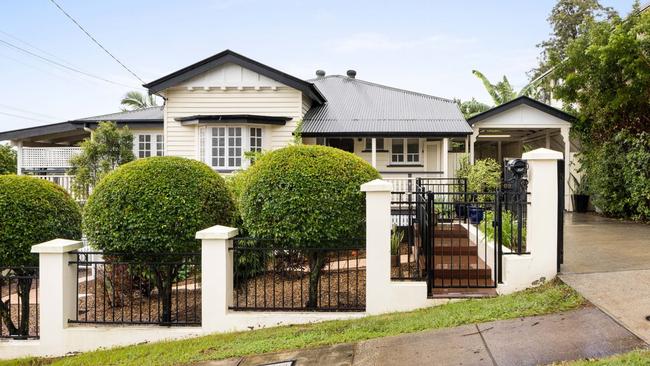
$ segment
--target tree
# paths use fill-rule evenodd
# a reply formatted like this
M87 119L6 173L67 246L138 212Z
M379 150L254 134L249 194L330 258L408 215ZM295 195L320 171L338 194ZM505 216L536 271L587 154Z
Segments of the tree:
M16 153L10 146L6 145L0 144L0 175L5 174L15 174L17 171L17 158Z
M602 6L598 0L559 0L553 8L547 20L551 26L553 31L548 39L538 44L537 47L541 49L538 66L529 72L530 81L542 78L537 88L539 93L539 99L550 103L552 86L560 80L552 73L544 76L566 57L566 48L572 41L585 32L585 24L598 19L610 19L616 16L616 12L612 8Z
M154 95L144 95L143 93L136 91L127 92L121 101L122 109L123 111L134 110L142 109L152 107L158 105Z
M484 103L477 101L474 97L470 100L466 101L462 101L456 98L455 101L458 105L461 112L466 119L483 112L491 108L490 106Z
M518 92L515 91L504 74L503 79L495 84L492 84L487 78L487 77L477 70L472 70L472 73L481 80L487 92L489 93L493 100L494 104L498 106L518 97L523 95L530 96L534 91L535 84L529 84L524 87Z
M177 157L151 157L137 160L119 167L100 181L93 191L84 207L83 228L91 246L103 251L105 257L115 258L117 262L132 262L131 271L140 267L141 278L152 279L163 305L161 320L167 324L172 320L172 286L181 273L184 261L189 261L185 254L200 251L200 242L195 239L196 232L215 225L231 225L234 206L232 197L223 178L204 163L194 160Z
M254 237L275 240L302 252L309 266L309 291L307 307L317 307L319 276L326 261L326 252L321 248L346 248L353 239L365 237L365 198L359 187L364 183L381 177L375 168L356 155L330 147L311 145L294 145L264 154L254 165L249 168L241 195L240 208L245 231Z
M624 19L614 17L604 20L592 20L587 23L581 34L566 47L566 58L556 66L555 76L561 80L554 88L554 94L566 104L574 106L578 113L578 119L573 125L572 130L581 141L581 165L589 180L591 193L594 197L594 202L607 214L618 217L647 218L650 212L650 180L647 150L650 145L648 135L650 128L650 43L650 12L640 12L637 3L632 14Z
M12 317L10 305L0 300L0 318L12 336L27 336L29 332L29 323L38 321L30 316L30 292L32 285L32 279L37 275L38 257L31 254L31 246L57 238L79 240L81 236L81 215L79 206L62 188L51 182L27 176L9 175L1 175L0 180L0 260L3 275L0 281L6 281L5 276L18 278L13 285L20 299L22 316L18 325ZM7 284L2 282L5 289ZM41 309L42 312L50 309Z
M74 176L73 185L73 191L77 197L86 197L88 193L104 175L113 170L118 166L128 162L134 160L133 147L133 136L128 127L118 128L114 122L100 122L98 127L93 133L90 139L85 139L81 144L82 152L71 159L71 168L68 173Z

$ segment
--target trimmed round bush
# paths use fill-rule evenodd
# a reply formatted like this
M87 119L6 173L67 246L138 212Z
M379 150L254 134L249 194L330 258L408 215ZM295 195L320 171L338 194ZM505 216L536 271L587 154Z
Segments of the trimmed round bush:
M252 236L285 240L287 244L303 247L317 247L327 242L363 237L365 233L365 196L360 190L360 185L381 177L376 169L358 156L335 148L312 145L296 145L283 148L263 155L248 171L241 196L241 213L245 228Z
M179 253L196 251L200 249L199 241L195 239L195 232L217 224L229 225L232 220L234 205L232 197L222 177L206 165L198 161L177 157L152 157L134 161L123 165L104 177L95 188L84 208L84 231L93 246L106 252L129 254L135 258L141 258L153 254Z
M33 267L38 266L38 256L31 253L31 246L57 238L79 240L81 236L81 214L79 206L68 193L54 183L33 177L12 175L0 175L0 266L3 272L9 271L18 277L15 284L21 307L20 312L24 315L18 319L12 318L9 303L0 302L0 317L9 334L13 336L25 337L29 335L30 323L37 321L30 311L30 290L32 286L32 277L37 271ZM5 268L13 267L10 271Z
M31 247L36 244L58 238L79 240L81 236L81 216L80 207L67 192L57 185L48 181L28 176L6 175L0 175L0 266L38 266L38 258L31 253Z

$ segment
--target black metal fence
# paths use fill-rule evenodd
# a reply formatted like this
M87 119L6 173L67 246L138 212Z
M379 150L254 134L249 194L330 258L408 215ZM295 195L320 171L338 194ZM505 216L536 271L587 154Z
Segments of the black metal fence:
M39 274L38 267L0 267L0 338L25 339L33 339L39 337L39 306L38 302Z
M109 254L100 252L75 252L76 259L68 263L77 267L77 297L76 318L68 320L72 323L117 324L197 325L201 325L201 253L146 254L146 260L135 260L129 255L118 253Z
M358 239L324 243L314 248L298 248L294 243L252 238L241 237L235 238L232 250L234 267L233 310L264 311L365 311L366 275L366 253L363 241Z
M501 243L506 249L503 254L516 254L518 255L527 253L526 244L526 233L528 198L529 192L527 192L527 180L517 177L511 177L503 182L501 192L501 219L502 237Z
M423 279L423 268L422 263L423 247L423 242L426 238L422 234L422 228L423 216L422 212L418 213L418 211L426 210L426 199L424 199L422 193L414 192L392 192L391 207L391 220L392 224L391 233L391 279L396 280L419 280Z

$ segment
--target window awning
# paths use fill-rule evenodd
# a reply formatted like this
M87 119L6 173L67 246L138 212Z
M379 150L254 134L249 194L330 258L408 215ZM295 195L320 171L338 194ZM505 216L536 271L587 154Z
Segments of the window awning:
M194 115L175 119L176 121L181 122L182 125L187 126L202 124L225 124L229 123L242 124L260 124L281 125L285 125L287 121L291 121L292 117L255 115L240 114L236 115Z

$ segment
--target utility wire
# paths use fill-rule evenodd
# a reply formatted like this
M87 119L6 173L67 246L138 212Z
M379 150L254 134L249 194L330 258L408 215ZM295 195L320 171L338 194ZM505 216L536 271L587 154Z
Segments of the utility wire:
M119 64L127 71L141 82L144 84L146 82L136 74L104 47L70 15L54 0L50 0L60 11L78 27L98 46Z
M19 112L31 114L45 118L52 119L56 119L56 118L50 115L34 112L28 110L15 107L8 105L0 104L0 108L4 108L12 110Z
M11 48L15 49L44 61L77 73L106 82L113 84L122 86L130 88L134 88L134 86L120 83L95 75L82 71L73 67L68 66L58 62L37 54L28 50L4 40L0 39L0 43L1 43Z
M5 31L1 30L0 29L0 33L4 35L29 47L30 47L35 50L41 52L41 53L61 62L67 64L72 67L76 67L76 66L69 62L55 55L40 48L9 33Z
M4 115L17 118L29 120L37 122L43 122L43 120L19 115L11 113L3 112L0 111L0 115Z

